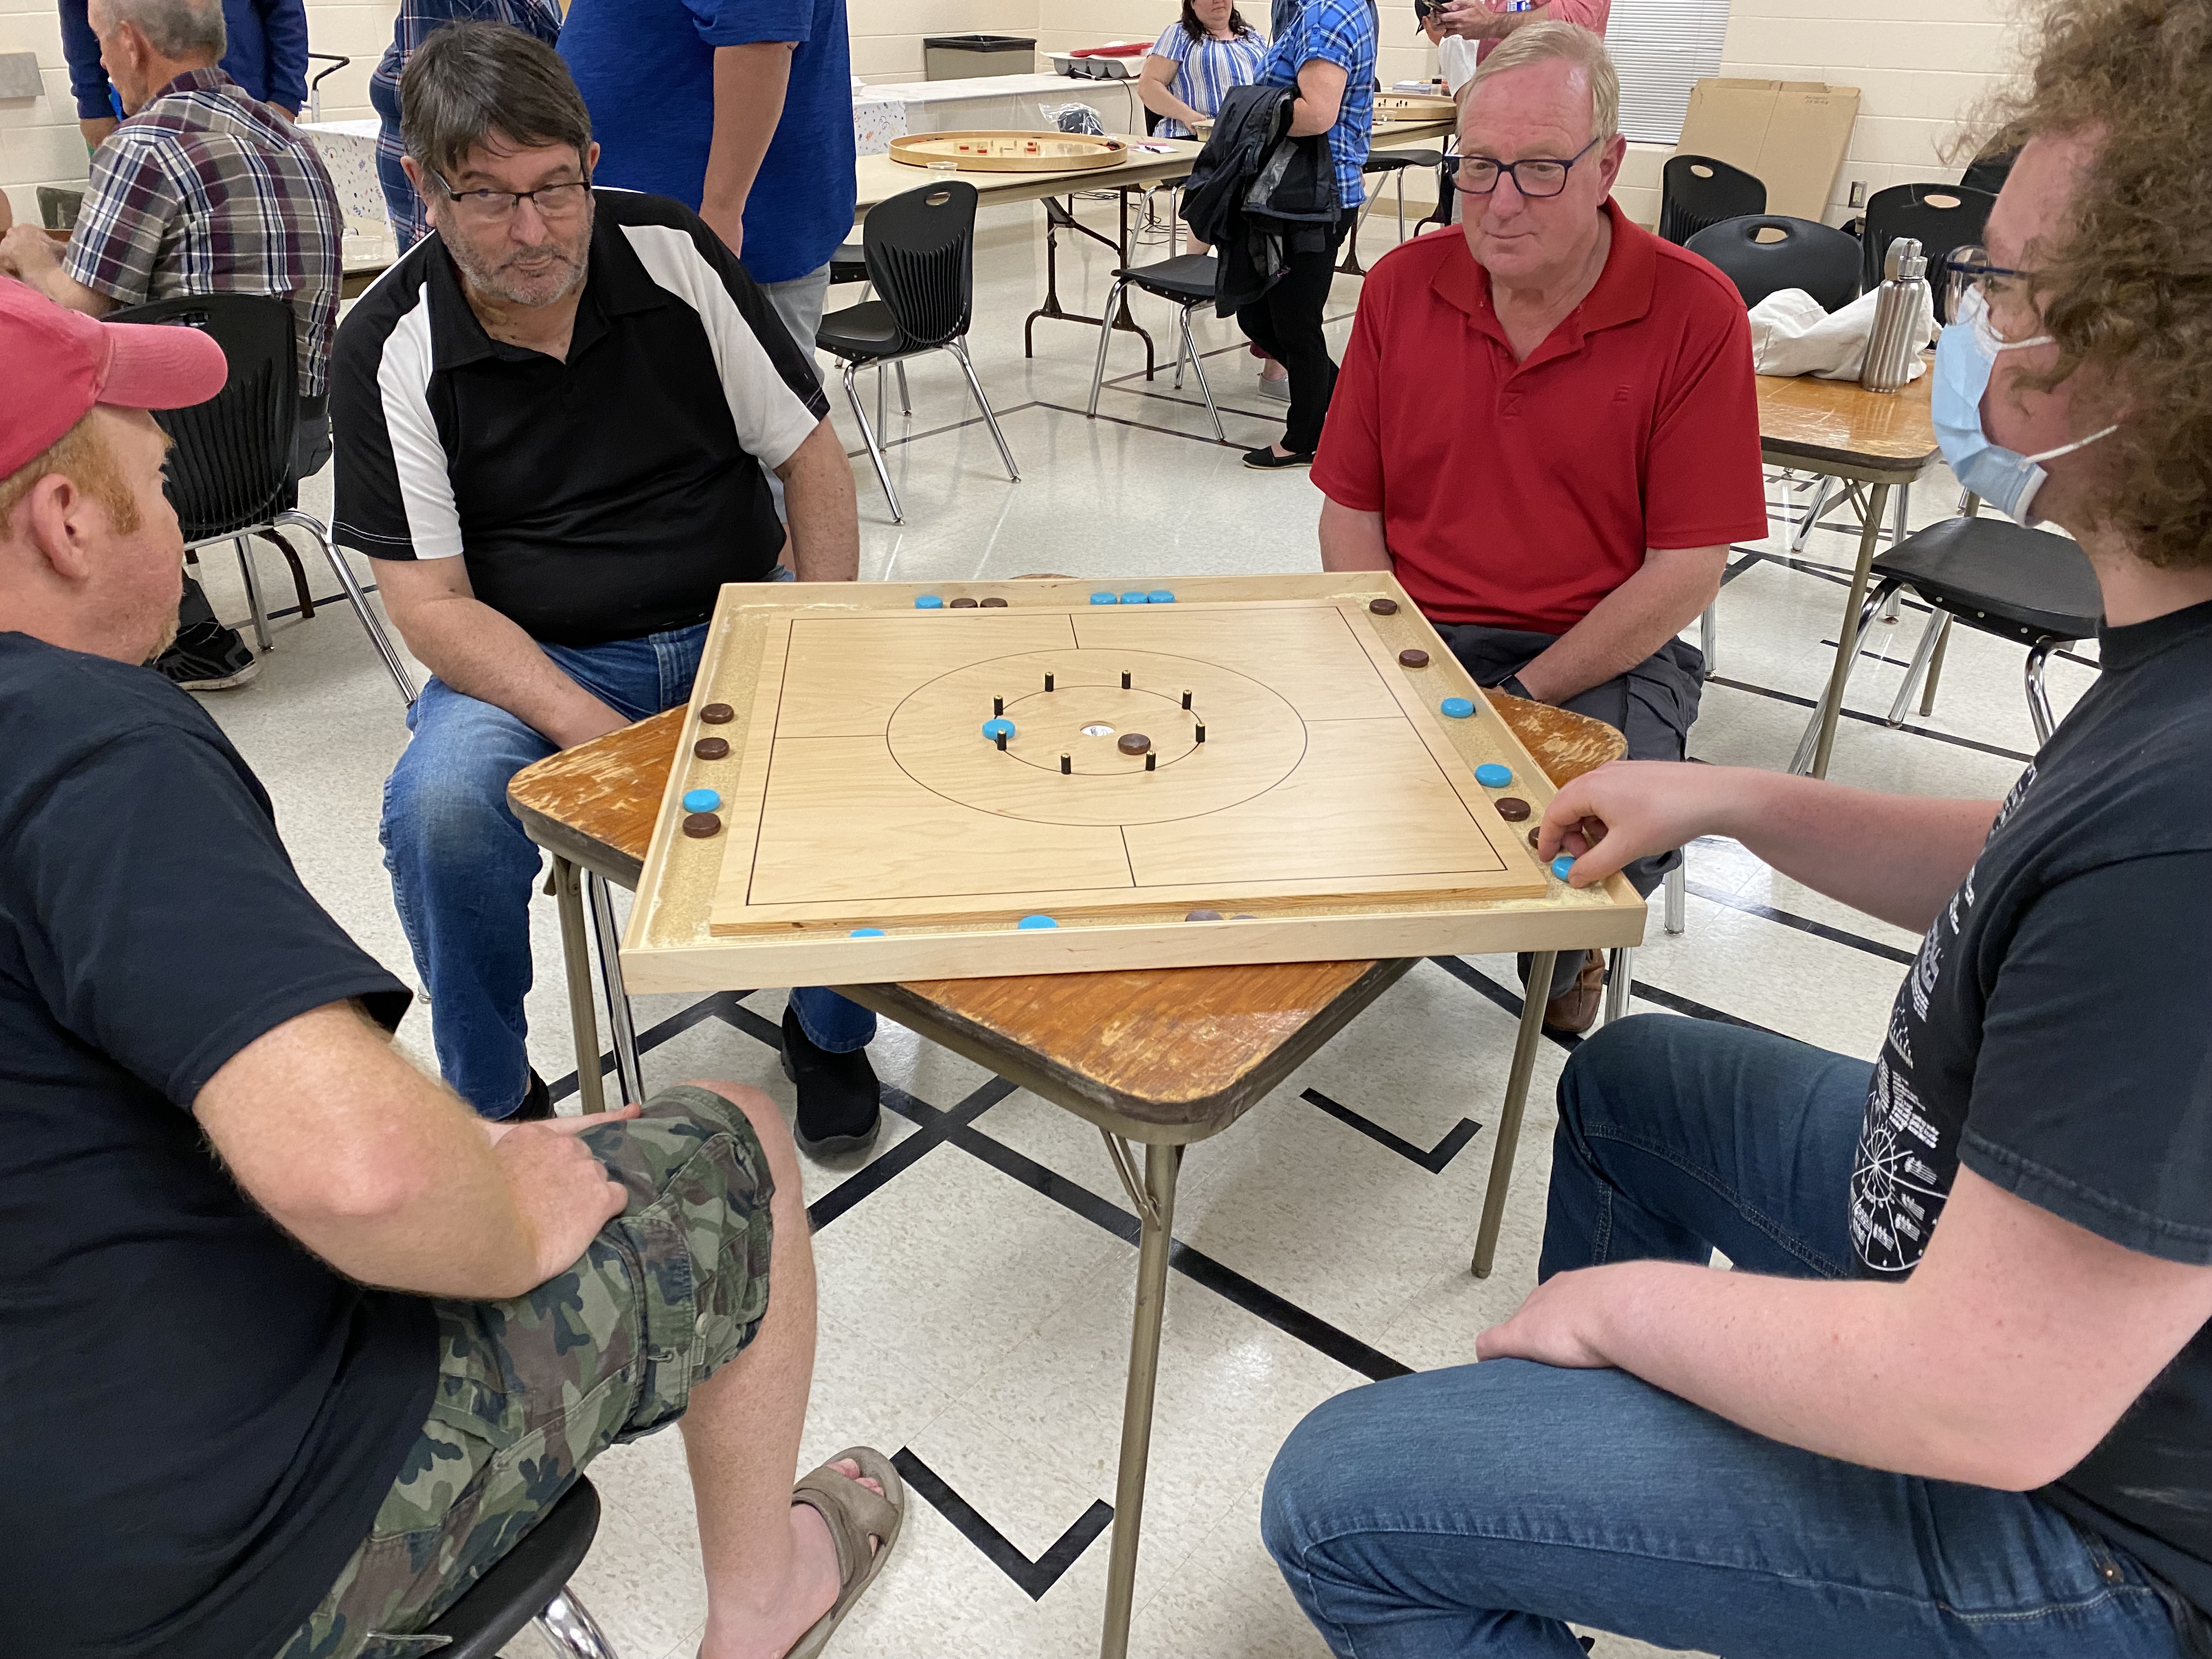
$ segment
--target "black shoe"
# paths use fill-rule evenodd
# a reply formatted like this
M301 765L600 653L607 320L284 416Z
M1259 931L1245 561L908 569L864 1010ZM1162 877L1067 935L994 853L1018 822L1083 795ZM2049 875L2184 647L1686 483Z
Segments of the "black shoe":
M260 662L235 630L214 623L200 623L185 630L152 665L170 681L186 691L209 691L236 688L250 682L259 673Z
M1271 443L1248 452L1243 457L1243 465L1258 470L1273 470L1310 466L1315 459L1313 454L1295 453L1286 455L1278 455Z
M529 1072L529 1084L521 1103L502 1121L511 1123L549 1120L556 1115L548 1085L532 1068Z
M797 1087L798 1099L794 1137L800 1149L811 1158L819 1158L865 1152L873 1144L880 1127L880 1086L864 1049L834 1054L817 1047L803 1033L793 1009L787 1006L782 1018L782 1069Z

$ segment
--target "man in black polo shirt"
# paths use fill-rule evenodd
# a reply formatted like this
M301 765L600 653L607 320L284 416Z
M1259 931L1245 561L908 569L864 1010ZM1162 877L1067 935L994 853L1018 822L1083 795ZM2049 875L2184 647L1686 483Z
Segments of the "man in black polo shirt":
M659 197L592 190L589 118L558 56L521 31L465 24L438 32L410 60L401 85L405 161L435 231L375 284L340 328L333 380L337 536L372 556L392 619L434 676L410 716L413 737L387 787L381 835L398 907L432 1002L436 1051L446 1079L489 1119L550 1109L525 1052L524 998L532 981L527 907L541 857L506 805L507 781L531 762L687 701L720 583L855 579L859 538L852 477L811 361L719 238L687 209ZM878 1127L878 1085L865 1054L874 1017L829 991L794 990L782 1020L786 1066L799 1086L799 1142L815 1155L865 1149ZM786 490L788 538L768 487L772 472Z

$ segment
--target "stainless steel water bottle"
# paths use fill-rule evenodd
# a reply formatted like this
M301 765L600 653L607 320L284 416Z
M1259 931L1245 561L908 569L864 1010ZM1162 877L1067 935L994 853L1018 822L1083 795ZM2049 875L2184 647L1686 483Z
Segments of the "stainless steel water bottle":
M1927 312L1926 260L1918 240L1900 237L1891 241L1884 259L1884 279L1878 289L1874 318L1859 381L1863 388L1875 392L1893 392L1907 384L1912 358L1925 339L1916 337Z

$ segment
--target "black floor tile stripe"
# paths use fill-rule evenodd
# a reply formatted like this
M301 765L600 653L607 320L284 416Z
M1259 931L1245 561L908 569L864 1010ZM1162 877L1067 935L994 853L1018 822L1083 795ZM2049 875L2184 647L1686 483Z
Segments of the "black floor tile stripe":
M1687 890L1705 901L1904 965L1911 964L1914 955L1906 950L1692 881L1686 882Z
M1431 1149L1423 1149L1318 1091L1308 1088L1300 1095L1302 1099L1432 1174L1440 1174L1480 1130L1480 1123L1464 1117Z
M1427 959L1486 998L1518 1023L1523 1010L1522 996L1500 984L1458 957L1432 957ZM1571 1053L1583 1041L1579 1036L1546 1030L1544 1039Z
M1034 1563L909 1448L902 1448L891 1459L893 1465L911 1491L923 1498L1033 1601L1040 1599L1113 1521L1113 1506L1098 1499Z
M1640 979L1632 983L1632 995L1674 1013L1773 1035L1784 1035L1755 1022L1727 1013L1688 998L1653 986Z
M733 1015L750 1014L740 1006L742 999L755 993L749 990L718 992L701 1000L636 1036L641 1056L709 1018L720 1018L734 1024ZM550 1100L558 1103L578 1091L579 1073L573 1072L548 1085ZM617 1066L611 1049L600 1054L599 1070L602 1077L613 1075Z
M950 1127L964 1126L1015 1091L1016 1085L1008 1079L993 1077L949 1111L942 1113L901 1091L887 1086L882 1091L884 1105L922 1127L884 1152L815 1201L808 1209L811 1229L817 1233L945 1142Z
M1881 716L1846 708L1842 711L1844 720L1870 725L1879 725L1904 735L1974 750L2026 764L2033 759L2033 756L1981 741L1937 732L1909 722L1899 728L1889 728ZM1787 703L1809 711L1818 706L1815 700L1716 674L1705 683L1711 686L1718 686Z

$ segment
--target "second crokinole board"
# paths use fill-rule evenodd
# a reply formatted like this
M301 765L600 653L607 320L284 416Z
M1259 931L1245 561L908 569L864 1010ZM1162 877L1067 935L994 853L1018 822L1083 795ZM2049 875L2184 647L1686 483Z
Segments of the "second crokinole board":
M623 951L635 989L669 989L1605 945L1641 938L1642 903L1620 883L1575 894L1545 871L1495 801L1510 796L1540 810L1550 786L1387 574L1165 580L1175 603L1097 605L1080 580L726 587ZM720 830L702 839L680 833L684 795L705 788L719 796ZM1483 762L1510 769L1510 784L1486 789L1474 775ZM726 756L699 757L701 737L726 740ZM1464 720L1438 712L1451 696L1474 707ZM1427 666L1401 665L1406 647L1429 653ZM1194 909L1231 919L1188 922Z

